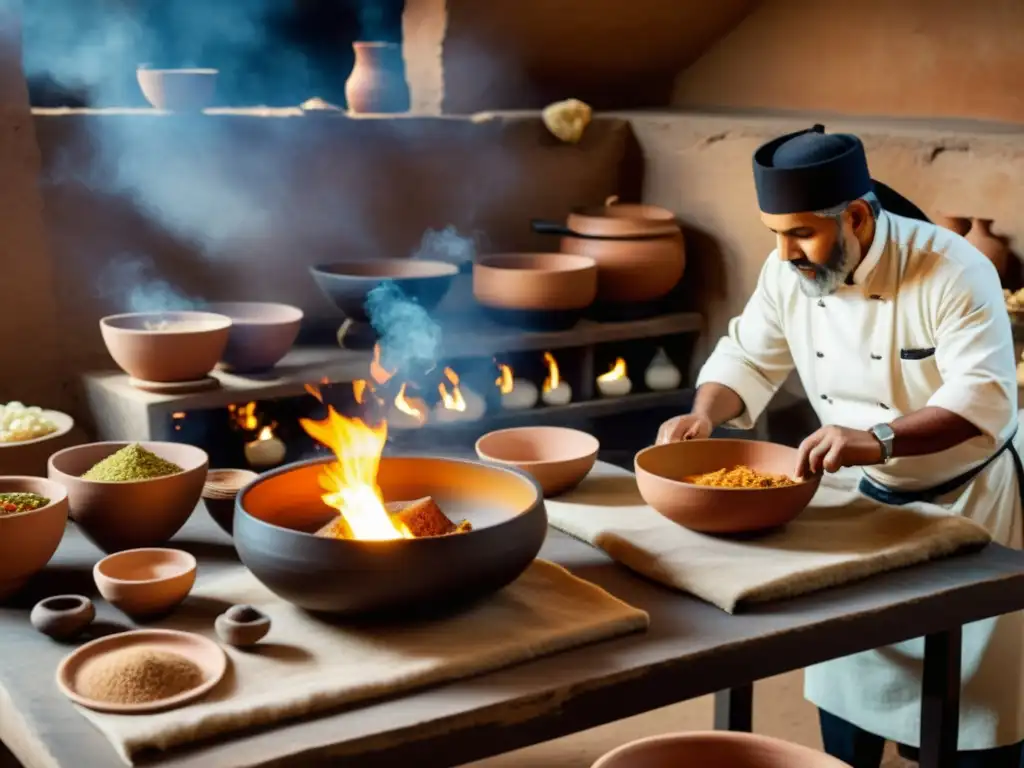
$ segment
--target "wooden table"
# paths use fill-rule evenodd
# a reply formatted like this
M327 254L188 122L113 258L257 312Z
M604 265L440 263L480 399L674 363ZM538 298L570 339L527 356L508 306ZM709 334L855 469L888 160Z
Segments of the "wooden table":
M166 756L155 764L178 768L227 768L261 766L414 766L445 768L533 744L714 692L733 690L717 697L716 725L746 730L750 728L750 682L821 661L928 634L921 764L927 768L946 768L956 740L960 625L1024 608L1024 554L993 545L980 552L883 575L858 584L758 608L732 617L715 607L638 578L596 550L552 530L541 554L651 614L650 631L545 658L492 674ZM34 633L27 621L27 609L38 597L67 592L93 594L90 569L100 554L71 527L52 563L16 605L0 608L0 738L25 765L34 768L100 768L122 764L106 740L59 693L53 681L54 669L69 649ZM200 509L177 538L175 544L198 555L202 575L239 567L229 541ZM105 604L98 606L98 621L125 622L121 615Z

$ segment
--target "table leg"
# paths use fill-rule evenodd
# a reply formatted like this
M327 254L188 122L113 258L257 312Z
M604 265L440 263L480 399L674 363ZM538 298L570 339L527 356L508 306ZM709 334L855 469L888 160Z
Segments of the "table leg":
M717 730L752 733L753 683L739 687L720 691L715 694L714 727Z
M919 768L955 768L959 725L960 682L962 630L958 628L926 636L922 690L921 732L920 737Z

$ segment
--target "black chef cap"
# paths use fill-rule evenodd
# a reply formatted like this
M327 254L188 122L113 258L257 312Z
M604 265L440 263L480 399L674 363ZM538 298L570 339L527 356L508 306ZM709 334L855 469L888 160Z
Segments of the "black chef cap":
M898 215L928 221L924 213L912 203L885 185L871 179L863 145L859 138L850 134L825 134L823 125L818 124L809 129L781 136L766 143L756 150L753 157L753 168L759 206L762 212L770 214L787 214L823 210L860 198L873 190L882 207Z

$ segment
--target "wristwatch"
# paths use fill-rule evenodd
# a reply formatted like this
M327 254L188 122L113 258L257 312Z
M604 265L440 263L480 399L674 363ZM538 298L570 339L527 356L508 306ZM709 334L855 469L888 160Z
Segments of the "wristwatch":
M894 432L890 425L884 423L873 426L868 430L880 443L882 447L882 463L888 462L892 456L893 450Z

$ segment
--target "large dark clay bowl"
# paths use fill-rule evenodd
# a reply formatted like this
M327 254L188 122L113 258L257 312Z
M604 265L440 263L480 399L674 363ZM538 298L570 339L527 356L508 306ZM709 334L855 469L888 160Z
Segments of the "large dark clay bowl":
M381 259L368 261L339 262L310 267L310 271L319 288L338 308L346 317L358 322L366 322L368 318L364 305L368 293L382 283L391 282L428 311L434 309L448 292L458 271L458 266L446 262L415 259Z
M234 522L234 542L241 561L259 581L281 598L312 612L346 615L386 614L411 609L426 611L447 608L491 594L515 580L536 558L546 535L547 517L540 487L530 476L518 470L459 459L428 457L386 457L381 460L378 481L386 501L412 500L430 495L452 521L469 520L474 529L464 534L407 540L373 541L340 540L317 537L312 533L338 514L323 504L318 479L325 464L335 459L326 457L289 465L261 475L239 493Z

